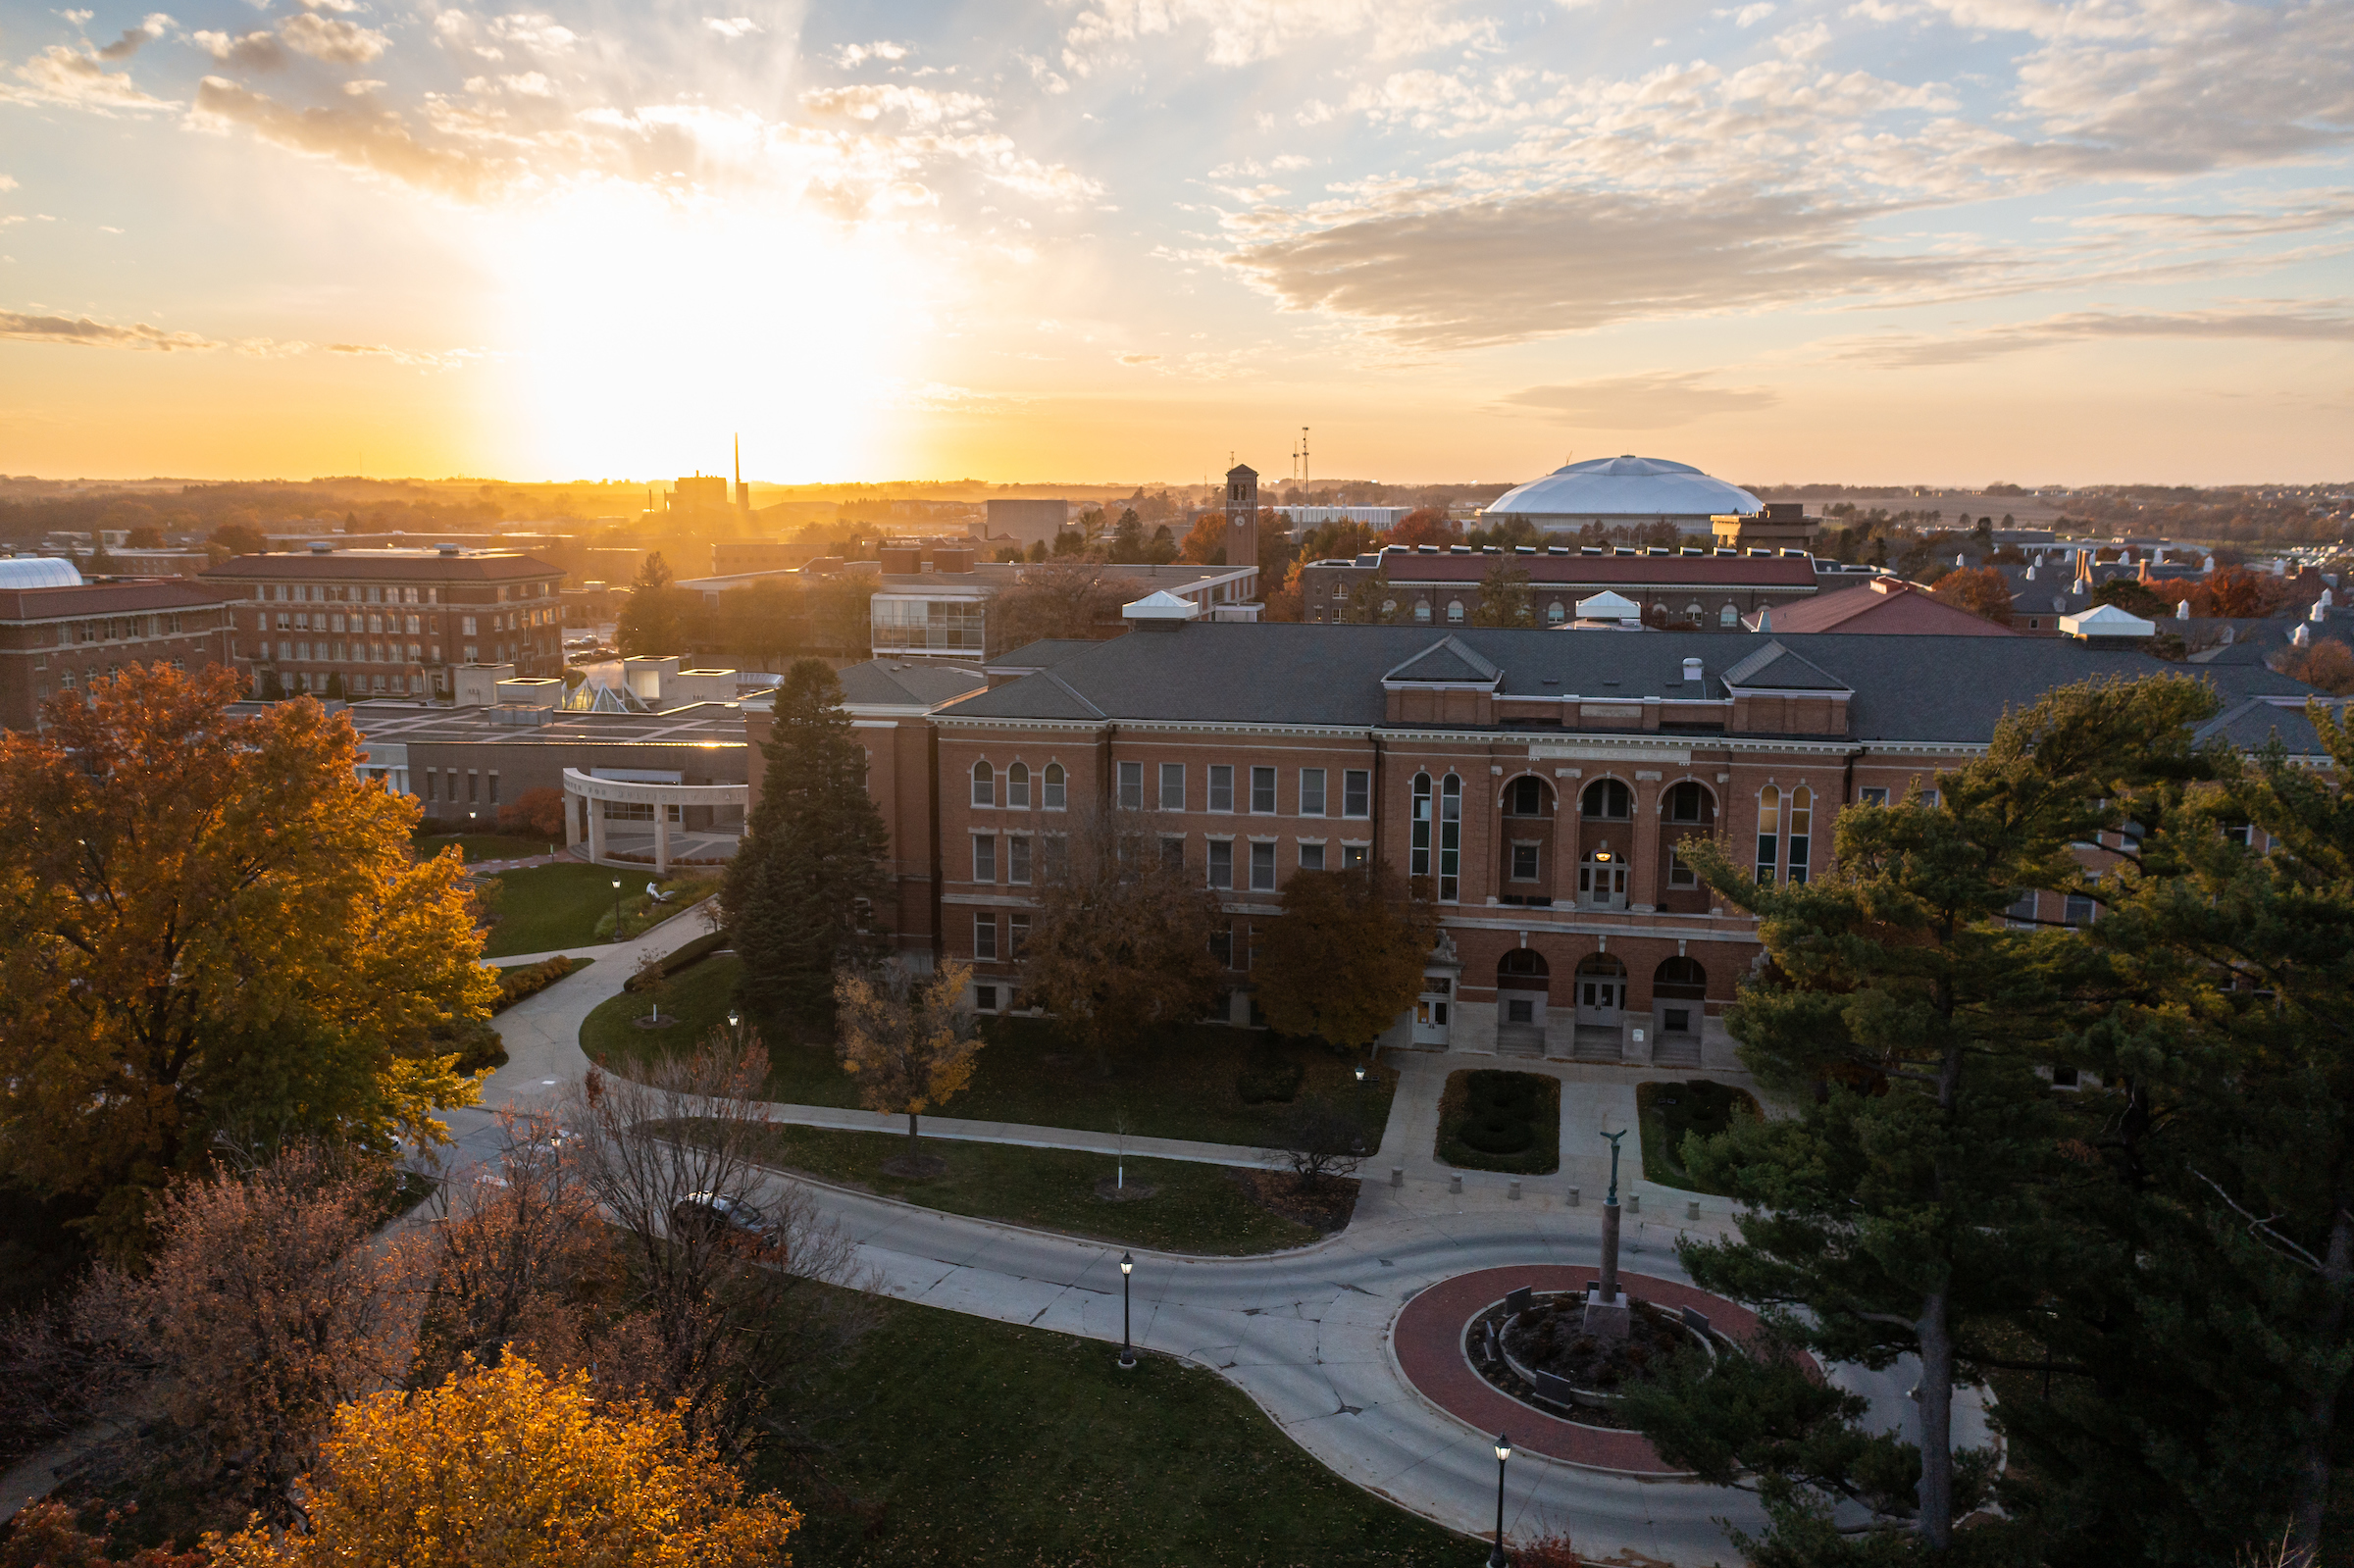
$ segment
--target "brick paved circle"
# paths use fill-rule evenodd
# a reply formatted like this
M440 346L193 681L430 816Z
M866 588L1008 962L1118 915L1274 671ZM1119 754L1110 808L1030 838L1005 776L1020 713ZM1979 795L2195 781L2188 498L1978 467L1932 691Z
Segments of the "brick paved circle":
M1393 1326L1393 1349L1402 1372L1423 1397L1447 1413L1487 1434L1507 1433L1514 1444L1574 1465L1634 1475L1665 1477L1689 1474L1668 1468L1647 1440L1635 1433L1575 1423L1549 1414L1497 1390L1475 1371L1463 1353L1462 1339L1470 1319L1523 1285L1541 1292L1581 1290L1598 1272L1591 1266L1525 1265L1489 1269L1458 1276L1424 1290L1406 1304ZM1732 1302L1682 1284L1621 1270L1621 1283L1629 1295L1670 1308L1695 1307L1710 1318L1712 1327L1738 1339L1747 1339L1757 1327L1755 1315Z

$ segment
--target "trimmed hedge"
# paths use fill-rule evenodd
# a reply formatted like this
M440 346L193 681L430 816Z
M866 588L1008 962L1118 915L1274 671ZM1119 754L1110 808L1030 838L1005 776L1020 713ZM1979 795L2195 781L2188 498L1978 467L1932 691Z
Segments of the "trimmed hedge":
M501 1012L543 989L572 973L587 966L591 960L558 955L537 963L503 967L498 970L500 996L493 1009L494 1013Z
M664 957L659 972L666 979L679 973L712 954L728 947L732 939L726 932L714 932L691 939ZM642 988L640 977L634 973L624 984L624 990L633 992Z
M1450 1166L1524 1175L1551 1174L1559 1170L1560 1115L1560 1082L1548 1076L1487 1069L1458 1071L1450 1075L1442 1098L1434 1154Z

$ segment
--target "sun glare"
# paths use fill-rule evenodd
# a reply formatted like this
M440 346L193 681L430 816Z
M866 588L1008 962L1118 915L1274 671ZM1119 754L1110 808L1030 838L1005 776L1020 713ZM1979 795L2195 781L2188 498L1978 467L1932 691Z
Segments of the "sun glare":
M640 188L604 185L498 226L493 264L505 279L509 308L507 368L516 449L532 453L526 471L563 477L659 477L725 469L732 432L742 433L746 471L765 479L811 481L868 473L887 450L883 437L891 397L913 354L924 312L908 290L910 271L889 236L847 234L819 219L719 201L686 208Z

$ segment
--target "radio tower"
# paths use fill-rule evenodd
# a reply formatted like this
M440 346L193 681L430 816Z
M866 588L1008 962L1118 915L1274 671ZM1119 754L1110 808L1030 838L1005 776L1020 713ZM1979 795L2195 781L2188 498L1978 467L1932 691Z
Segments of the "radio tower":
M1300 480L1303 501L1306 500L1308 484L1308 427L1301 427L1300 455Z

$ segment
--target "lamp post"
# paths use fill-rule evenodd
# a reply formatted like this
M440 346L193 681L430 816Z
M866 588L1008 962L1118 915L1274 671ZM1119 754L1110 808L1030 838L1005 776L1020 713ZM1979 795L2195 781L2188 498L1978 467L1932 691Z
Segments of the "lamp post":
M624 939L622 926L622 909L620 892L623 883L618 879L614 879L611 883L615 900L614 942L618 943Z
M1506 1466L1512 1451L1509 1437L1501 1433L1493 1445L1499 1468L1495 1540L1489 1562L1489 1568L1510 1568L1504 1544L1504 1520Z
M1119 1263L1123 1281L1123 1346L1118 1365L1122 1370L1134 1370L1136 1363L1131 1340L1130 1280L1134 1266L1132 1254L1124 1251Z

